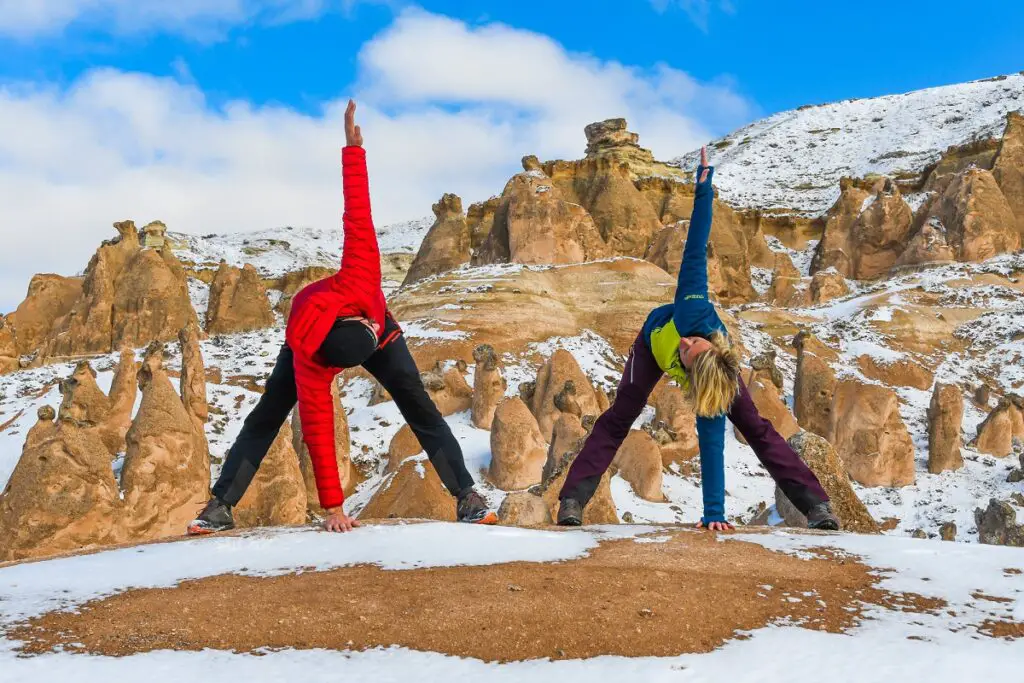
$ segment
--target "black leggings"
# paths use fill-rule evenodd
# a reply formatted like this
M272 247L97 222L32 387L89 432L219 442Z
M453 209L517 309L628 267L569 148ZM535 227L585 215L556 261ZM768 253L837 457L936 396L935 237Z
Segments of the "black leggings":
M363 366L390 394L434 466L441 480L452 495L457 496L474 486L474 480L466 468L460 445L423 386L419 373L403 336L400 334L370 356ZM230 505L236 505L244 494L281 428L297 401L292 350L284 344L265 386L265 390L256 406L245 420L242 430L229 452L218 479L212 490L214 496Z

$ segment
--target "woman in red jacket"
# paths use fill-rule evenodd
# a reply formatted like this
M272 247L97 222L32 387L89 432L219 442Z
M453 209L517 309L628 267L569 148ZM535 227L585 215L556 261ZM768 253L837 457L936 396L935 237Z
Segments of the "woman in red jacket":
M234 527L231 509L241 499L291 410L297 402L305 441L310 454L321 506L328 512L324 525L328 531L349 531L360 523L343 512L343 495L336 459L331 384L340 370L361 365L388 391L429 457L444 485L458 500L458 519L465 522L495 523L497 518L474 487L457 440L426 392L398 324L387 309L381 286L380 254L371 216L365 155L360 128L354 124L355 103L350 101L345 114L346 146L342 152L345 211L342 219L345 236L340 271L303 289L294 297L285 342L260 400L245 421L239 437L230 450L209 502L189 527L188 534L207 534Z

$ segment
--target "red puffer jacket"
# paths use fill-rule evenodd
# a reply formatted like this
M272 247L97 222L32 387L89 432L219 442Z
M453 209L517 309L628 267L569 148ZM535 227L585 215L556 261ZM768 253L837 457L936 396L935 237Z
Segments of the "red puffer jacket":
M344 206L343 222L344 240L341 268L335 275L308 286L295 295L286 330L286 342L293 352L299 411L305 442L310 454L321 506L326 509L341 506L344 499L336 458L333 403L330 391L331 383L340 370L323 365L317 352L337 318L347 316L364 316L385 328L386 301L381 288L380 252L371 216L365 149L348 145L342 151Z

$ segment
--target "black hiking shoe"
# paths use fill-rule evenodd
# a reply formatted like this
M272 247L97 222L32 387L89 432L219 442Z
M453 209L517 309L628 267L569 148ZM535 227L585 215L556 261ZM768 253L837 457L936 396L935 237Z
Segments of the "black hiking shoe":
M557 523L560 526L570 526L577 527L582 525L583 517L583 509L580 502L573 498L562 498L560 501Z
M808 527L812 529L836 531L840 530L840 520L833 512L829 502L822 502L813 506L807 513Z
M190 523L187 531L187 535L206 535L235 528L231 508L216 497L212 497L195 520Z
M488 504L480 494L472 488L459 497L457 507L457 517L459 522L466 523L492 525L496 524L498 520L496 513L490 509Z

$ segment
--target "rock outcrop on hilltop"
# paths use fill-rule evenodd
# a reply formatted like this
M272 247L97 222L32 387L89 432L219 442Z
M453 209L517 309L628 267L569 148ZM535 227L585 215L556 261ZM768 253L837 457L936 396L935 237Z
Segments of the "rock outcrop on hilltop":
M453 194L444 194L440 200L431 207L436 218L421 245L413 263L406 275L403 285L407 285L429 276L449 271L470 261L472 241L460 198Z
M225 261L221 261L210 287L209 298L206 314L206 332L210 334L227 334L267 328L274 324L274 317L264 284L255 268L247 263L241 268L228 265Z
M927 413L928 421L928 472L935 474L948 470L957 470L964 466L961 450L961 429L963 417L963 397L959 387L954 384L936 383Z
M300 524L306 522L307 508L307 496L306 487L299 465L299 460L292 443L293 438L290 426L286 423L281 429L246 492L234 509L236 524L241 527L272 526Z
M208 498L210 483L210 464L207 443L200 423L194 419L176 392L162 365L162 347L155 343L149 350L138 374L142 400L137 414L126 436L127 448L120 484L127 515L126 524L129 537L141 540L180 534Z
M48 406L39 410L37 423L29 432L20 458L0 499L0 561L28 559L123 541L122 504L110 464L110 454L95 430L78 426L69 419L59 419L55 424L55 411Z
M488 478L498 488L509 491L521 490L540 483L548 452L548 445L542 436L536 420L524 402L516 396L502 400L495 412L490 434L491 456Z
M494 416L496 408L503 398L507 387L507 383L502 374L501 362L491 345L482 345L473 350L473 358L476 363L474 374L473 396L471 410L471 419L474 426L483 429L490 429Z
M538 371L534 392L529 402L530 408L538 423L542 437L546 442L550 442L555 422L562 413L569 413L581 418L585 416L599 416L601 412L595 391L573 355L564 349L557 349Z
M114 225L118 232L118 237L103 244L93 257L86 270L80 294L65 315L54 321L40 346L42 355L49 358L111 352L123 344L142 346L154 341L167 341L175 338L179 329L197 320L188 295L185 272L167 245L160 249L144 248L140 242L139 232L132 221L125 221Z

